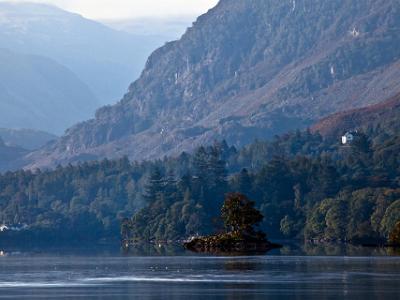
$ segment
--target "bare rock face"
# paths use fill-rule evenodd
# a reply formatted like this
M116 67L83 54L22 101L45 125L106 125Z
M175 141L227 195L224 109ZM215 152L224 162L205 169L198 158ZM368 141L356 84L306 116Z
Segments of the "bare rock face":
M113 158L125 155L137 160L156 158L191 150L198 145L210 143L216 139L225 139L230 143L241 146L257 138L265 138L295 128L303 128L329 114L379 102L400 91L400 2L396 0L342 0L324 1L302 0L221 0L217 6L198 19L179 41L169 43L154 52L149 58L140 78L131 85L128 92L118 104L97 110L96 118L70 128L60 140L26 157L28 167L48 167L77 161L107 157Z

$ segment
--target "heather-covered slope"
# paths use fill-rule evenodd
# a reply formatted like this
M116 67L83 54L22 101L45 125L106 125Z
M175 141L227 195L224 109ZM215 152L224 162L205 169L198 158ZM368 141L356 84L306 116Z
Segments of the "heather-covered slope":
M400 3L396 0L346 0L322 1L300 0L240 0L234 1L222 0L215 8L199 18L179 41L169 43L154 52L150 57L140 78L131 85L128 92L118 104L100 109L94 119L71 128L58 142L26 158L30 167L53 166L57 164L104 157L119 157L125 154L134 159L154 158L169 154L175 154L223 138L236 145L245 144L257 137L265 138L290 129L305 127L328 114L382 101L400 91L400 51Z
M325 118L310 128L314 132L318 132L325 137L330 138L336 138L347 131L362 129L373 129L377 126L387 132L391 131L400 130L400 94L398 94L386 101L373 105L348 111L341 112Z

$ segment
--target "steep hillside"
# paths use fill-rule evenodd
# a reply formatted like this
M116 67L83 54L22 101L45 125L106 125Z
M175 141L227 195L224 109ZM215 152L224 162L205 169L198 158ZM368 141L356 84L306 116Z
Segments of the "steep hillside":
M293 0L222 0L216 7L198 19L179 41L169 43L154 52L150 57L140 78L130 86L129 91L117 105L105 107L97 111L96 118L73 127L55 144L31 155L27 159L31 167L52 166L57 164L104 157L118 157L126 155L134 159L154 158L169 154L176 154L224 137L230 144L240 145L245 144L257 137L266 138L289 129L306 127L314 121L332 113L379 102L400 91L400 51L400 2L396 0L339 0L329 1Z
M4 142L0 136L0 172L2 172L16 169L20 167L21 167L20 162L20 158L27 154L29 152L28 151L20 147L11 146L7 146Z
M91 117L98 105L98 101L87 86L81 81L70 70L50 59L38 56L19 54L0 48L0 127L11 128L27 128L48 131L58 134L62 134L66 128L77 122Z
M33 130L29 129L12 129L0 128L0 137L6 145L10 146L14 146L21 147L28 150L33 150L38 149L43 146L47 143L53 140L57 140L57 136L46 132Z
M338 113L323 119L315 125L311 127L311 131L318 132L322 135L329 138L336 138L347 131L363 128L367 129L372 128L373 129L378 126L386 131L400 130L400 94L397 95L386 101L366 107Z
M70 69L89 86L97 98L104 104L115 103L126 91L127 87L132 80L138 77L149 54L166 41L163 37L132 35L112 29L101 24L84 18L79 15L62 10L54 6L34 3L24 3L0 2L0 48L6 48L10 50L49 57Z

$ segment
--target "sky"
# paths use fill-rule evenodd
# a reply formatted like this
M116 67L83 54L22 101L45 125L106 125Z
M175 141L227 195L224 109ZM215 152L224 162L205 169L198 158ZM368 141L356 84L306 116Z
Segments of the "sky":
M78 13L87 18L101 20L117 20L139 18L146 18L151 17L164 18L183 15L189 16L194 15L200 15L217 4L218 0L27 0L8 0L8 2L35 2L52 4L69 11Z

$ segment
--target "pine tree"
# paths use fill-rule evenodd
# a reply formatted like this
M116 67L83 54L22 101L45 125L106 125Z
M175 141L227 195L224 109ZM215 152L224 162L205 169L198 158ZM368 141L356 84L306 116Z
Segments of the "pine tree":
M208 172L208 154L205 148L200 146L194 154L192 159L193 171L194 176L199 179L199 181L203 182L206 181L207 176Z
M159 167L154 167L149 177L147 185L145 187L145 191L144 198L149 201L155 201L160 195L164 190L165 186L165 181L163 176Z
M237 183L237 188L238 192L248 195L251 193L252 185L252 181L248 171L245 167L244 169L242 169L238 176Z
M208 170L207 182L208 186L212 187L218 190L225 190L226 186L226 175L227 177L226 163L221 158L221 150L217 147L211 147L210 152L207 163L207 172Z

